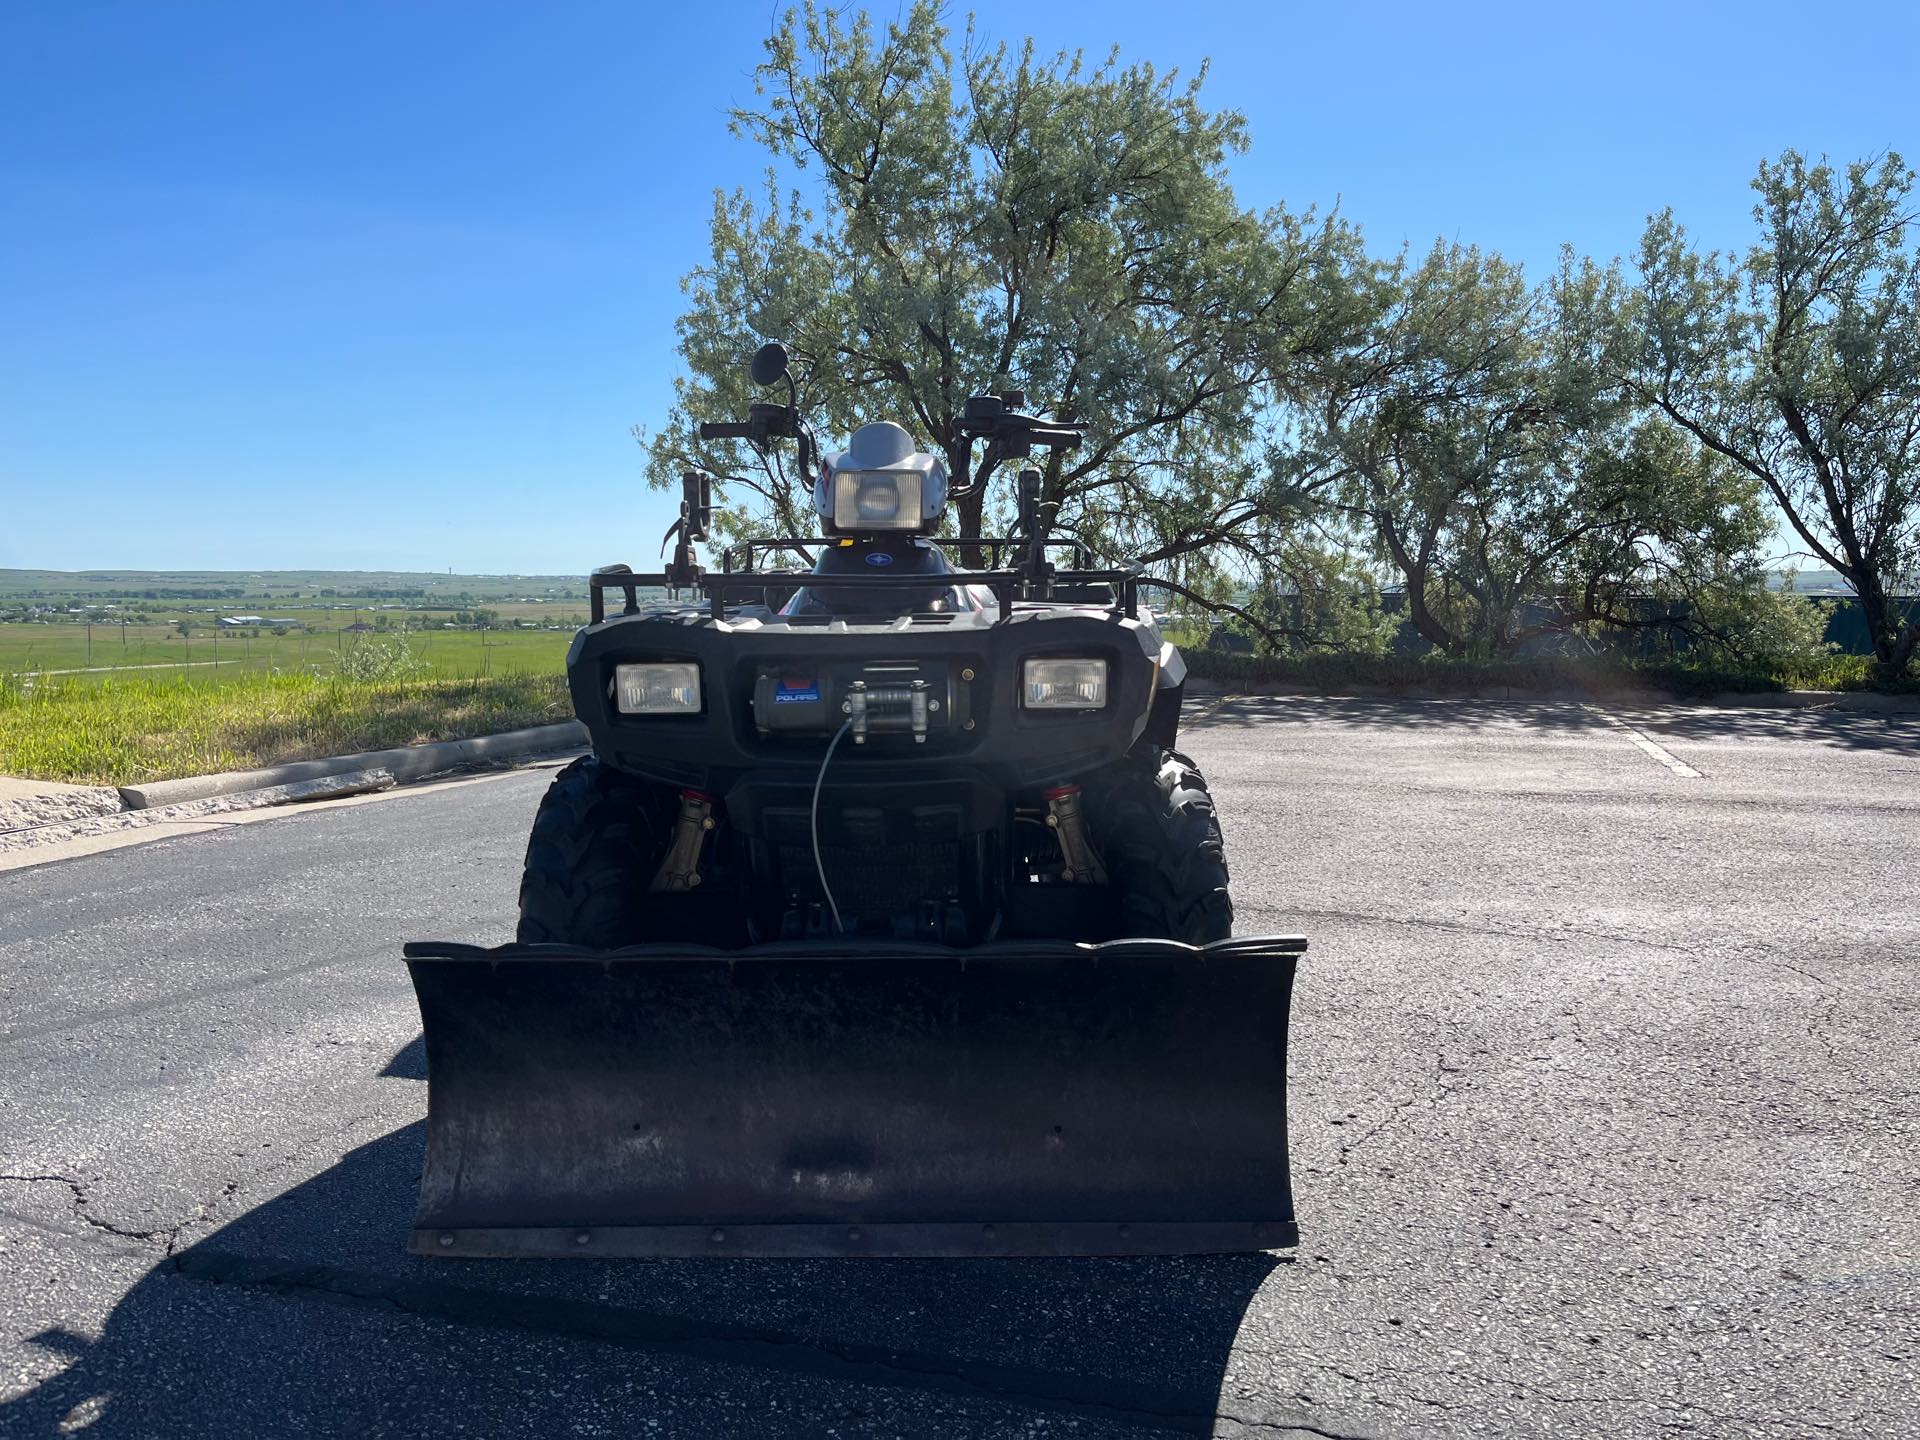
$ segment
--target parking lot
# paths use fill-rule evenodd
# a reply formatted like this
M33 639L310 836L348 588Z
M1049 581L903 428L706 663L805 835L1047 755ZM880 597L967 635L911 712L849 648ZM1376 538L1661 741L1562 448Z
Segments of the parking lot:
M1920 936L1920 716L1243 696L1194 702L1184 745L1210 778L1229 839L1240 931L1309 934L1293 1020L1292 1133L1301 1247L1274 1255L1150 1261L448 1263L404 1255L421 1153L425 1071L399 941L509 939L521 849L546 770L491 776L0 873L0 1434L929 1435L1707 1436L1920 1435L1920 1246L1915 974Z

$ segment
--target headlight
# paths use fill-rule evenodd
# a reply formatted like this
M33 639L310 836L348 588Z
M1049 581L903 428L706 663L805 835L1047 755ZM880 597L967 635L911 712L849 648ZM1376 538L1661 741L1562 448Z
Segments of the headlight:
M922 524L923 477L918 471L835 471L834 478L833 523L838 530L855 533L879 530L917 530Z
M696 663L645 663L618 665L615 671L615 693L617 710L627 714L676 714L699 713L701 706L700 672Z
M1024 662L1024 707L1031 709L1102 709L1107 701L1108 662L1101 659L1068 659L1030 658Z

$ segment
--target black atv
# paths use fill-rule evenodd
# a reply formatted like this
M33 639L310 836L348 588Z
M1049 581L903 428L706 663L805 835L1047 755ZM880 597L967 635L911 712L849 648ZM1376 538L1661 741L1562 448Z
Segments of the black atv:
M432 1254L1108 1253L1261 1248L1293 1241L1284 1134L1284 1027L1298 938L1234 941L1222 836L1202 774L1175 749L1186 666L1141 605L1137 570L1089 567L1079 542L1049 542L1034 469L1020 471L1017 531L1009 538L943 542L936 535L950 497L944 465L888 421L866 425L818 469L808 428L794 405L754 405L748 421L702 426L705 437L797 443L825 534L738 544L712 573L695 562L710 521L710 478L690 473L665 571L606 567L590 577L592 618L568 652L569 689L594 751L559 774L540 805L526 855L517 946L487 952L440 944L409 946L432 1067L430 1154L414 1248ZM998 462L1080 443L1080 427L1034 416L1016 392L971 399L961 425ZM788 378L785 351L770 344L753 359L761 384ZM990 557L987 570L957 569L946 551L958 545ZM754 563L799 553L806 569Z

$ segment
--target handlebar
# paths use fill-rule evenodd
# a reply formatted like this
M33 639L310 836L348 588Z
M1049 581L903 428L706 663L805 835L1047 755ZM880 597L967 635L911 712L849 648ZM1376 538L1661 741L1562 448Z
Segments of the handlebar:
M702 440L749 439L755 438L755 426L750 422L702 422L699 426L699 435Z
M1069 427L1056 423L1038 425L1016 432L1017 436L1031 444L1046 446L1071 451L1079 446L1083 437L1080 426Z
M1025 412L1026 397L1023 391L1012 390L996 394L982 394L969 397L958 425L963 435L987 440L1007 455L1023 458L1033 446L1070 450L1080 445L1085 423L1049 419Z

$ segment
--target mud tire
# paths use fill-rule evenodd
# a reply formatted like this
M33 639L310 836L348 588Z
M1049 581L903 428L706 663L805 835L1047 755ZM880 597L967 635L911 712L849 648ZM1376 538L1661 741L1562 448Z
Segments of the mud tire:
M522 943L554 943L606 949L658 939L687 939L681 899L649 894L648 887L668 844L677 807L675 797L661 787L614 769L593 756L585 756L560 771L543 797L528 842L519 899L518 940Z
M1166 938L1198 945L1230 937L1233 918L1224 840L1204 777L1188 756L1155 747L1120 763L1098 783L1087 786L1091 837L1103 855L1118 916L1113 938Z

